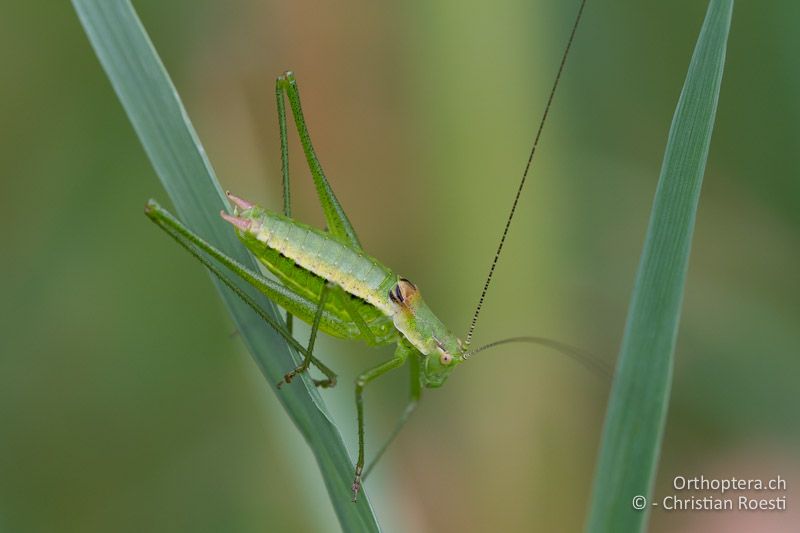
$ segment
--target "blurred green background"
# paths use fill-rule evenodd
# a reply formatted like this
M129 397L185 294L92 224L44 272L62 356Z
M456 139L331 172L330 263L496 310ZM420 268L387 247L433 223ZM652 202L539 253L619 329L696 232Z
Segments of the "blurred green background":
M2 245L0 319L0 530L17 532L184 531L325 531L339 528L310 453L236 337L206 273L141 215L146 198L166 198L68 3L6 2L0 24L0 144ZM576 7L571 1L344 3L181 0L135 4L179 91L224 186L275 208L280 205L278 138L272 82L288 67L297 73L315 145L335 189L368 251L419 285L429 303L455 331L465 331L500 233ZM786 0L767 3L740 2L736 5L718 116L698 218L676 358L674 388L655 495L669 494L671 478L677 474L788 479L790 510L782 513L651 513L652 531L793 531L800 522L790 491L800 480L797 398L800 391L799 183L800 3ZM476 343L516 334L547 335L581 346L614 361L670 122L706 3L682 0L668 3L590 2L477 333ZM443 389L426 393L422 407L366 485L386 531L575 531L583 522L609 384L561 356L509 346L465 364ZM351 382L356 373L390 353L326 338L320 346L325 360L340 372L340 387L324 394L354 454L355 424ZM367 391L368 452L376 448L404 404L406 373L401 371ZM296 217L320 225L322 219L292 130Z

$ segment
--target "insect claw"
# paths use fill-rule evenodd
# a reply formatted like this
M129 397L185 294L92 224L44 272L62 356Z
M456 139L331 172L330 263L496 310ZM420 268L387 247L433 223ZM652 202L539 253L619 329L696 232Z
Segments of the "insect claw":
M314 379L313 382L316 387L319 387L324 389L331 388L336 386L336 377L320 380Z
M226 191L225 193L228 198L232 202L238 207L244 210L252 208L253 204L232 194L230 191Z
M249 230L252 224L252 221L240 218L229 214L224 211L220 211L220 214L223 219L232 224L238 228L243 231Z
M361 487L361 476L362 468L361 466L357 466L355 474L355 478L352 485L353 497L352 502L355 503L357 502L357 498Z

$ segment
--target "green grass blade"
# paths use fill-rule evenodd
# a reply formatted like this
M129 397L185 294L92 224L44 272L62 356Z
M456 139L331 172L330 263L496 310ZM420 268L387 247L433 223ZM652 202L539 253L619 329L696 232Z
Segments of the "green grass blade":
M696 211L715 117L733 5L733 0L711 0L693 55L672 123L628 315L625 331L605 422L587 526L589 532L639 532L645 525L659 455L670 391L674 350ZM632 499L637 495L646 496L648 504L644 511L633 510Z
M127 0L73 0L74 7L97 55L100 60L179 216L186 224L225 253L246 265L256 266L229 226L219 218L219 210L229 208L214 173L175 89L132 6ZM379 529L366 495L362 493L357 504L351 502L351 486L354 469L338 430L332 421L317 392L306 378L283 388L277 396L310 446L316 458L342 528L349 531L375 531ZM255 313L229 290L217 283L220 292L246 344L273 388L287 370L294 367L298 360L283 339L262 323ZM264 296L241 281L241 288L253 296L267 311L275 315L275 309ZM154 231L153 239L164 237Z

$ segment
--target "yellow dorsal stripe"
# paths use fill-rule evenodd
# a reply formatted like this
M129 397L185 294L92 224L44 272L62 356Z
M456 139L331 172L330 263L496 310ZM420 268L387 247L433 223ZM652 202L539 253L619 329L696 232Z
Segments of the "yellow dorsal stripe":
M396 280L396 275L388 268L361 250L356 250L329 234L277 214L265 213L251 228L257 240L272 249L291 259L299 266L315 274L340 286L347 292L363 299L389 316L393 313L386 291Z

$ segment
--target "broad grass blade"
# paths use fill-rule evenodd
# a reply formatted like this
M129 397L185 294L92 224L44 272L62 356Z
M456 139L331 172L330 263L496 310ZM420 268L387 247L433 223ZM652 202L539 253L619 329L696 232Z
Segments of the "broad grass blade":
M228 255L255 269L254 262L228 226L219 217L219 210L229 208L203 148L187 115L174 86L132 6L128 0L73 0L74 7L94 49L134 127L145 150L183 222ZM377 531L379 527L366 494L362 493L357 504L351 503L351 486L354 469L338 430L313 386L304 379L280 390L277 396L313 451L342 528L348 531ZM263 324L252 310L222 285L216 284L247 346L273 388L287 370L295 366L298 359L279 335ZM241 288L249 293L266 309L275 314L273 304L242 281ZM154 239L164 237L154 232Z
M696 212L717 106L733 6L733 0L712 0L709 5L672 122L643 251L641 256L604 427L587 526L589 532L639 532L646 524L669 398L673 364L673 357ZM634 510L633 499L638 494L648 499L644 510Z

